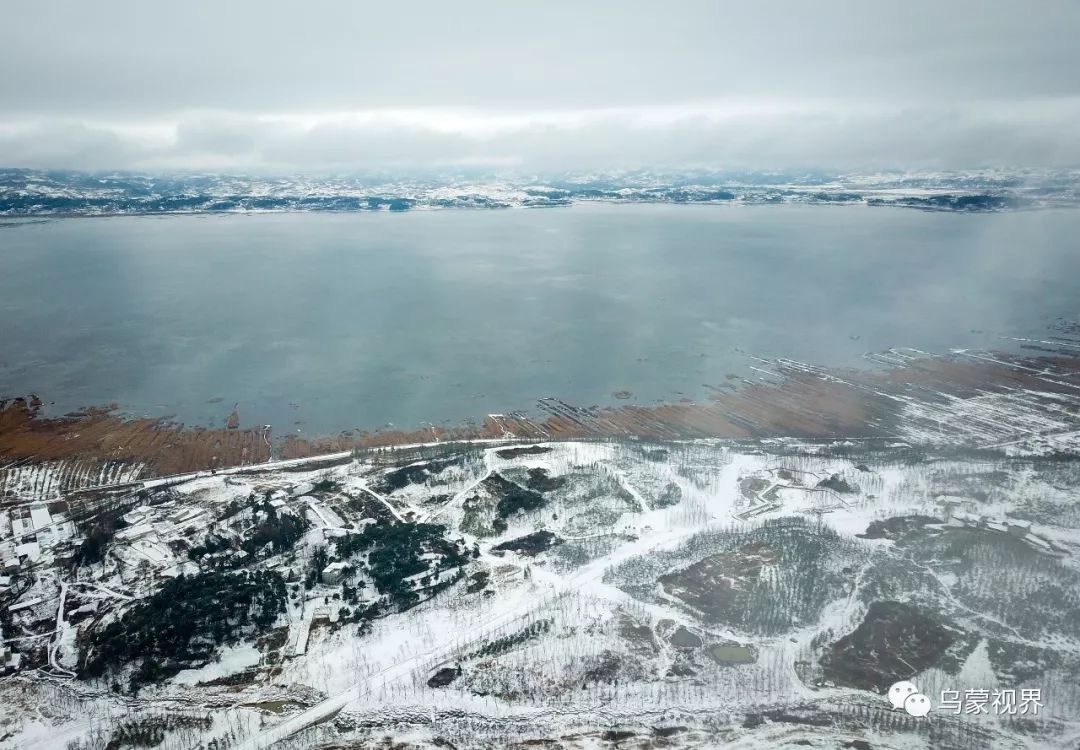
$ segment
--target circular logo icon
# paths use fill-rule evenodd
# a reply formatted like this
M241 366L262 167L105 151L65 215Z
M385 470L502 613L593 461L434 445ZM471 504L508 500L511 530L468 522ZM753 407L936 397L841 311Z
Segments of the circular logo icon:
M913 693L907 697L904 703L904 709L909 715L917 717L923 717L927 716L931 708L931 703L928 697L920 693Z
M911 681L900 681L892 685L888 691L888 697L890 702L894 708L899 709L904 708L906 699L910 696L918 693L918 689Z

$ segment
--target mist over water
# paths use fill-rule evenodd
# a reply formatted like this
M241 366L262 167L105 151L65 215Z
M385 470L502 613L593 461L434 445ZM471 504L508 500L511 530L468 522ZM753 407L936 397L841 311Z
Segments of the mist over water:
M482 418L487 413L531 408L538 397L555 396L579 405L620 403L612 392L631 390L634 404L704 397L729 374L752 375L750 356L786 357L829 366L868 366L863 353L901 345L939 352L953 347L1016 348L1008 336L1048 338L1057 319L1077 319L1074 282L1080 272L1080 213L1060 211L966 215L864 207L603 205L541 210L186 216L59 220L0 228L0 306L4 345L0 359L0 396L39 393L55 415L83 406L116 403L131 415L173 416L188 424L220 425L236 402L244 425L270 423L277 435L300 430L305 435Z

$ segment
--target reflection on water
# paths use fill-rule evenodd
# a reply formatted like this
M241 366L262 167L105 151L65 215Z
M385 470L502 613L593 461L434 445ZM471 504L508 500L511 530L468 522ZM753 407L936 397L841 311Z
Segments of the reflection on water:
M70 219L6 228L0 238L0 311L5 345L0 360L0 395L40 392L56 414L81 406L115 402L136 414L175 414L184 422L221 424L237 401L244 424L273 423L276 434L299 429L308 434L392 424L412 426L532 406L536 398L552 394L581 405L615 403L613 392L629 390L637 403L704 396L703 384L718 384L752 364L746 354L787 357L831 366L864 364L861 353L898 345L938 351L951 347L1006 347L1001 335L1045 335L1056 317L1076 318L1079 213L1031 212L972 216L862 207L604 206L544 210L415 212L403 214L316 214Z

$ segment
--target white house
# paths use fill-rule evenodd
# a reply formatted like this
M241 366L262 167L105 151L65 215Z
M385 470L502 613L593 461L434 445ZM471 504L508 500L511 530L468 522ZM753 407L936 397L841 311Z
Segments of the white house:
M35 530L39 530L52 524L52 517L44 503L34 503L30 508L31 521Z
M339 561L330 564L324 568L321 575L323 583L330 584L335 584L341 581L344 575L345 569L349 566L344 561Z

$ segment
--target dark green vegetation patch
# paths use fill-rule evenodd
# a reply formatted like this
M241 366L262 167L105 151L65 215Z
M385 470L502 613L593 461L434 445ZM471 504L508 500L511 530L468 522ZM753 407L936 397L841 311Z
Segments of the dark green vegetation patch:
M291 550L304 534L309 525L303 518L289 513L279 513L268 501L254 505L254 525L238 544L234 535L210 535L202 543L188 550L188 557L206 567L225 568L234 567ZM236 555L240 551L247 555Z
M520 645L539 637L549 631L553 624L551 620L544 619L533 622L516 632L509 635L497 638L487 643L471 654L467 658L471 659L500 656L513 650Z
M528 470L528 479L526 484L529 489L539 492L550 492L558 489L566 483L565 477L552 477L546 469L540 468L533 468Z
M650 506L651 509L657 509L671 507L678 504L682 499L682 491L679 486L674 483L669 482L655 498L651 499Z
M451 466L463 464L464 456L456 456L448 458L426 461L391 470L386 473L372 486L378 491L384 494L388 494L414 484L424 484L431 477L440 473Z
M519 512L529 512L542 507L545 503L543 496L538 492L523 487L515 482L507 479L497 472L493 472L480 483L483 487L493 498L497 498L496 511L500 519L505 519Z
M825 480L820 481L817 485L818 488L823 488L830 489L838 493L845 494L857 493L859 491L858 487L850 483L839 474L833 474Z
M447 528L443 525L422 523L404 524L381 520L368 526L358 534L351 534L336 541L337 553L343 560L366 552L368 572L379 592L387 595L400 606L408 606L417 603L419 596L409 578L429 571L431 561L422 559L421 555L430 554L436 555L435 573L463 566L469 558L461 544L448 541L443 536Z
M123 617L91 635L87 658L81 669L81 677L101 676L108 668L117 667L141 659L141 665L131 677L132 688L163 679L188 666L208 662L223 644L234 643L244 636L267 630L286 608L286 585L277 572L258 571L234 573L207 573L189 577L181 576L167 582L156 592L127 611Z
M463 673L460 667L445 667L440 669L428 679L427 683L429 687L434 688L444 687L450 684Z
M289 514L277 514L271 506L267 506L269 513L255 527L251 533L241 544L241 549L256 557L267 551L270 555L283 553L291 549L304 534L308 526L307 522L297 516Z
M499 457L506 459L513 459L521 456L545 454L550 452L552 448L538 445L531 445L533 446L516 447L501 449L496 452Z
M553 532L542 530L504 542L494 547L495 550L504 551L513 551L524 555L533 556L545 551L562 542Z
M908 534L921 529L927 525L941 523L940 519L934 517L922 515L895 516L884 520L876 520L869 523L866 532L856 535L865 539L887 539L894 540L902 538Z

